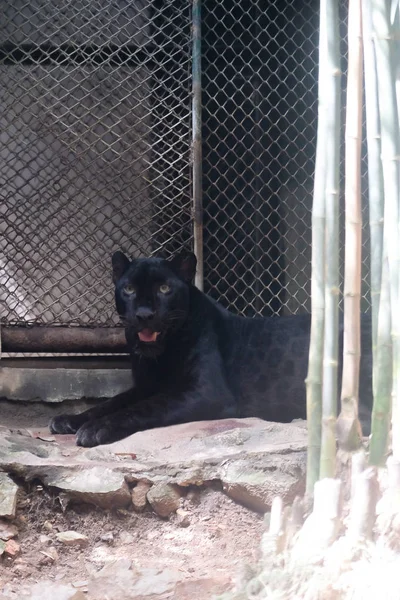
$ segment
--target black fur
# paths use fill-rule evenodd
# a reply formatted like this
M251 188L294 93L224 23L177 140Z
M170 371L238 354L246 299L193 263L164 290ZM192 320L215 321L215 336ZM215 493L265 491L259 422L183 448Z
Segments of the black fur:
M192 254L182 255L170 261L154 258L129 261L120 251L113 255L113 274L117 310L126 326L126 337L131 355L134 388L79 415L64 415L53 418L49 426L53 433L77 433L77 445L92 446L113 442L141 430L191 421L236 417L259 417L269 421L288 422L296 418L305 418L305 379L307 371L310 321L309 315L250 319L231 314L190 284L195 274L196 260ZM361 364L361 399L371 401L371 383L370 328L368 322L363 321L362 347L367 349ZM139 334L148 339L159 331L155 341L140 341Z

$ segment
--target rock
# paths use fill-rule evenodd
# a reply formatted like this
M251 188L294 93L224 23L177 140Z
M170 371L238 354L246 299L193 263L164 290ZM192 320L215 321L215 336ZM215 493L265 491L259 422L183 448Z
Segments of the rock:
M128 559L120 559L107 564L88 581L88 593L87 598L91 600L108 600L112 598L120 600L126 600L131 598L130 591L134 584L135 580L135 572L131 570L131 561Z
M50 547L45 550L47 551L40 551L43 556L49 559L50 559L51 562L55 562L58 561L59 557L57 550L53 547Z
M18 487L11 479L6 473L0 472L0 517L15 518L16 514L17 497Z
M40 554L42 555L39 561L40 566L41 565L50 565L53 563L57 562L59 558L57 550L52 545L51 547L46 549L47 550L40 550Z
M109 467L104 467L97 466L91 467L89 463L61 474L55 469L48 469L44 478L46 484L50 486L59 488L65 492L69 497L75 500L95 505L105 509L126 507L130 505L131 501L131 495L122 473Z
M48 531L52 531L53 527L52 523L49 521L45 521L43 524L43 528L47 530Z
M190 520L189 513L186 511L180 508L178 508L176 512L176 521L177 525L184 528L189 526L190 524Z
M140 569L132 568L131 562L127 559L121 559L110 563L103 567L89 582L87 600L109 600L111 597L119 600L143 600L147 597L152 600L159 597L173 597L175 586L180 577L179 571L175 571L167 569L160 570L156 569Z
M174 598L179 598L179 600L192 600L196 599L207 600L214 600L217 594L219 595L231 588L231 583L230 578L221 574L217 577L213 578L190 579L186 581L178 582L175 588L175 593Z
M121 531L119 535L119 539L122 544L130 544L134 542L136 538L136 536L129 532L125 531Z
M304 492L305 481L306 451L299 453L295 456L282 454L269 456L268 464L263 457L255 458L251 462L246 458L227 465L224 473L221 478L223 482L223 489L226 494L239 503L255 511L264 512L270 510L273 499L277 496L281 497L285 504L291 504L296 496L302 496Z
M303 486L306 462L307 432L305 421L283 424L266 422L256 418L232 419L189 423L139 432L115 443L89 449L79 448L59 435L55 442L49 443L0 428L0 470L14 472L26 480L38 479L45 485L55 487L77 501L91 503L104 508L126 508L132 503L132 494L126 482L147 481L155 486L168 484L191 489L202 482L219 480L232 498L256 510L264 511L270 506L272 498L278 494L288 503ZM137 460L120 460L120 454L135 453ZM147 496L156 493L149 489Z
M80 580L72 583L73 587L81 590L87 592L88 584L88 580Z
M40 544L43 545L50 545L52 541L52 540L49 536L45 535L40 535L39 540Z
M34 571L35 570L33 565L28 563L27 561L20 558L16 558L14 562L14 564L13 569L12 567L13 572L17 574L23 578L26 578L30 576Z
M73 546L84 546L88 544L88 538L86 535L79 533L75 531L63 531L65 532L60 532L56 534L56 539L66 545Z
M59 583L48 581L43 581L30 587L28 596L23 596L24 599L31 600L85 600L86 596L82 591L75 589L72 585Z
M18 535L18 530L16 526L4 521L0 521L0 539L6 541Z
M169 484L158 483L152 486L147 494L147 498L153 509L160 517L167 517L177 510L180 506L181 500L181 494L177 486Z
M133 489L131 494L133 507L138 512L143 511L147 504L147 494L151 488L152 484L145 481L139 481Z
M10 539L6 542L4 550L5 554L13 558L17 556L20 552L20 545L15 541L16 540Z

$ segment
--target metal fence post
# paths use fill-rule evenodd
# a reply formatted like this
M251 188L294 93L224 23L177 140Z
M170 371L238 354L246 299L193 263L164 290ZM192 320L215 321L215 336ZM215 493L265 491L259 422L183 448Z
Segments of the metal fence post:
M193 0L192 11L192 41L193 45L192 54L192 150L193 204L194 251L197 259L197 269L195 281L196 286L203 291L203 214L202 191L202 159L201 118L202 100L201 95L202 91L201 86L201 0Z

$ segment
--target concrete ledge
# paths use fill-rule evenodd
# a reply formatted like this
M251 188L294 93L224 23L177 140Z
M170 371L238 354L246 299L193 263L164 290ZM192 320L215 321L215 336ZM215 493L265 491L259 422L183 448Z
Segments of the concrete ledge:
M130 367L126 363L112 369L106 362L101 365L98 360L94 365L88 362L82 366L71 364L64 360L59 362L62 366L57 366L57 361L40 366L22 366L22 360L19 366L0 366L0 397L17 401L40 401L53 403L84 398L104 398L113 396L130 388L132 384Z

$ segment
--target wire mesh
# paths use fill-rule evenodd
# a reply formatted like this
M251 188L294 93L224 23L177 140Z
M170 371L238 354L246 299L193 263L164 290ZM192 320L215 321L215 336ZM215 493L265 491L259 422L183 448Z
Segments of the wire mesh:
M189 1L103 0L57 2L53 0L6 0L2 5L0 29L0 194L0 298L4 322L108 325L116 322L109 266L111 253L119 247L135 256L148 255L163 249L169 253L191 242L190 119L191 17Z
M4 322L107 325L116 323L109 273L109 255L118 247L135 256L152 254L163 248L168 254L192 244L191 180L191 0L71 1L61 4L53 0L5 0L0 29L0 192L2 199L0 229L0 298ZM248 315L310 311L311 242L311 215L317 118L318 32L318 0L220 0L202 0L202 124L205 290L233 311ZM364 147L363 188L364 197L363 310L368 309L368 235L366 191L366 152ZM345 90L347 2L341 1L343 84Z
M317 126L318 94L318 46L319 0L280 0L243 2L239 0L222 0L218 3L207 0L203 3L203 174L204 200L205 290L237 312L248 315L310 312L311 250L311 217ZM366 151L364 147L363 180L364 203L363 310L368 309L368 259L369 238L366 187ZM341 15L343 106L345 99L347 47L347 17L348 3L343 1L341 5ZM342 193L341 262L343 266L344 227L343 214L343 164L342 160ZM342 142L344 131L344 115L343 111Z

